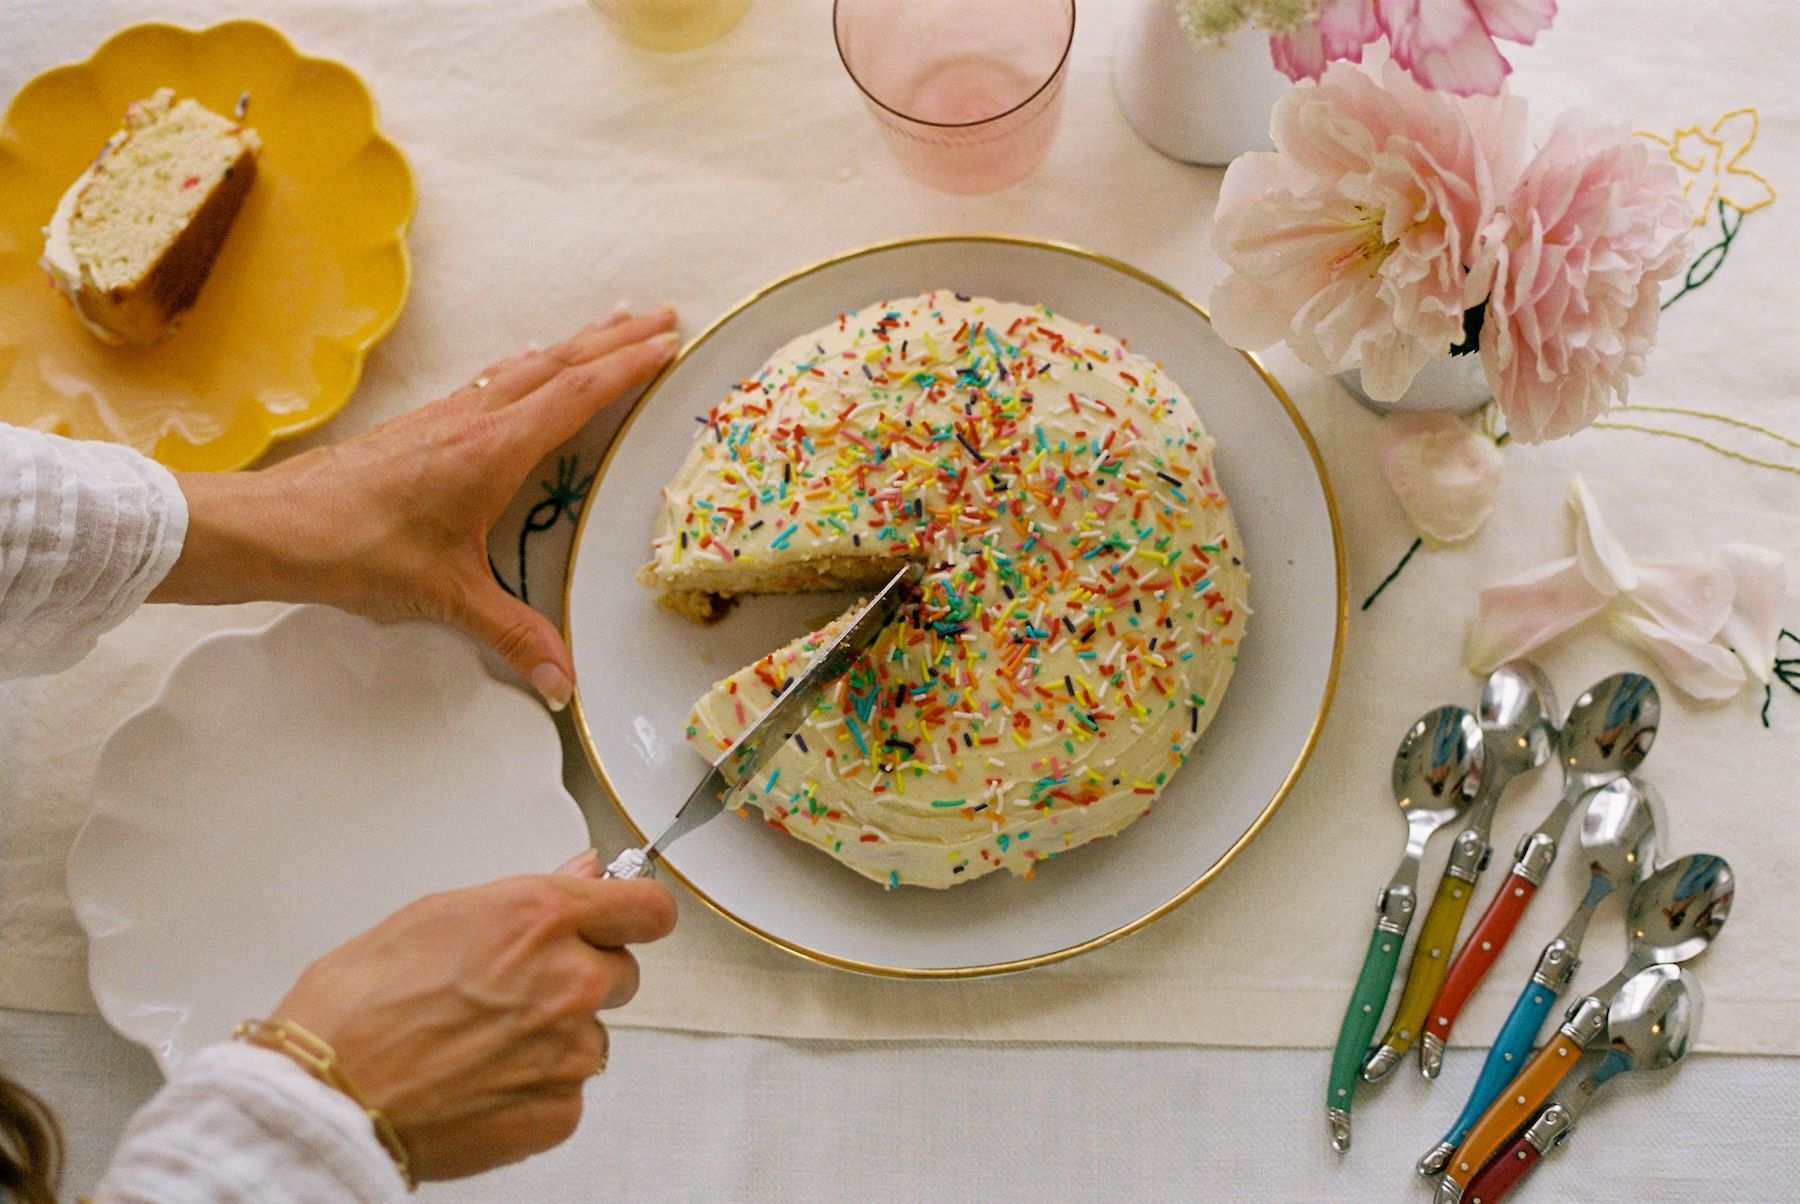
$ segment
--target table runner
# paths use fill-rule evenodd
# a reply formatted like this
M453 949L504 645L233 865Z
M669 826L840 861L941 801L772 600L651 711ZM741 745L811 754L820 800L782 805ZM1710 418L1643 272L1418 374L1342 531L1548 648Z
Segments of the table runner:
M1068 240L1128 260L1202 299L1223 271L1206 246L1220 172L1172 164L1139 143L1116 109L1109 81L1115 8L1097 1L1082 6L1062 129L1046 163L1026 182L992 197L949 197L912 185L883 154L833 51L824 0L757 0L740 29L700 53L660 58L623 47L584 3L535 0L505 10L474 1L417 5L259 0L240 9L280 24L305 52L343 57L367 78L420 179L413 297L346 412L311 442L342 437L457 385L478 365L528 339L552 337L620 300L676 302L692 331L767 279L850 246L911 234L987 229ZM1800 557L1800 476L1748 460L1800 465L1800 450L1717 419L1636 408L1614 421L1668 431L1596 430L1544 448L1509 448L1499 512L1469 545L1419 554L1368 612L1353 612L1338 700L1308 772L1268 829L1197 899L1123 943L1023 976L958 984L862 979L804 963L741 934L688 897L678 935L644 951L645 988L618 1023L802 1037L949 1038L1328 1045L1366 935L1369 905L1401 842L1387 787L1387 759L1406 722L1440 700L1472 702L1479 683L1461 668L1461 640L1480 583L1567 551L1566 479L1579 469L1629 547L1687 549L1747 538ZM1671 139L1730 205L1712 215L1698 246L1719 245L1671 309L1636 403L1703 411L1800 437L1796 368L1785 338L1800 292L1790 270L1800 243L1779 193L1795 169L1800 103L1783 77L1797 38L1784 4L1586 2L1564 12L1515 74L1540 136L1562 106L1586 103ZM150 608L115 633L77 671L0 689L0 1007L88 1010L82 943L61 888L61 862L89 802L100 742L198 635L264 614ZM1760 695L1702 708L1665 692L1665 726L1646 772L1670 802L1673 849L1728 855L1744 885L1730 929L1700 967L1710 998L1703 1048L1800 1054L1800 953L1785 934L1800 899L1800 859L1788 795L1800 698L1777 692L1763 727ZM1372 416L1280 351L1268 358L1319 438L1343 512L1354 605L1388 574L1413 537L1371 463ZM614 412L543 469L494 540L501 578L553 609L580 487L621 415ZM9 94L45 64L83 56L114 27L154 16L206 24L219 14L196 0L66 7L45 2L0 11L0 91ZM1457 1035L1485 1040L1575 894L1573 871L1557 872ZM1647 665L1598 631L1583 629L1541 656L1566 701L1603 672ZM1542 776L1510 797L1495 828L1502 853L1550 802L1556 783ZM1610 975L1624 947L1616 903L1601 912L1579 984ZM567 780L604 832L625 840L575 743L566 742Z

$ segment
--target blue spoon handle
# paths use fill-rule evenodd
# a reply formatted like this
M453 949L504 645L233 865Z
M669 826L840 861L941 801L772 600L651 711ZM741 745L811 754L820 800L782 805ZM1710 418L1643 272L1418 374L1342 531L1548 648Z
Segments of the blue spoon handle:
M1460 1145L1469 1130L1525 1064L1546 1019L1555 1005L1558 993L1534 980L1528 981L1491 1047L1469 1099L1445 1140L1453 1146Z

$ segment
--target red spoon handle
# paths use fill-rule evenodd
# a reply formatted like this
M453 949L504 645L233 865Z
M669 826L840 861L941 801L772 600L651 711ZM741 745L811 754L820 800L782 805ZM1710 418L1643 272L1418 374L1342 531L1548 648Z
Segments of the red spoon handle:
M1481 1171L1470 1184L1464 1195L1465 1204L1496 1204L1524 1177L1531 1171L1541 1157L1541 1152L1522 1134Z
M1454 959L1428 1015L1426 1030L1447 1044L1451 1029L1460 1011L1499 956L1537 889L1537 885L1514 870L1507 878Z

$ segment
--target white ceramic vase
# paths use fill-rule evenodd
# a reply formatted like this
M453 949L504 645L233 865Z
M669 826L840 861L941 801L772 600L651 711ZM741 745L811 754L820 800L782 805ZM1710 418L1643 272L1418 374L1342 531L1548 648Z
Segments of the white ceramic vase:
M1247 26L1219 46L1195 48L1178 25L1171 0L1127 0L1129 8L1123 19L1115 51L1114 87L1123 111L1138 134L1159 152L1186 163L1222 166L1246 151L1270 149L1269 116L1275 101L1292 83L1272 65L1266 34Z
M1362 387L1360 371L1355 369L1338 374L1337 378L1352 395L1367 408L1379 414L1401 411L1443 411L1460 415L1473 412L1491 400L1493 395L1488 383L1479 354L1470 353L1457 356L1443 355L1428 362L1400 398L1393 401L1379 401L1369 397Z

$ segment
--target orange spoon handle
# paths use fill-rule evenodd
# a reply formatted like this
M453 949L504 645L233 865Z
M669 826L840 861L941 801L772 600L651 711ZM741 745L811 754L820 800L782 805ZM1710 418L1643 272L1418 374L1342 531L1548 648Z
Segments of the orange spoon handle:
M1463 1190L1496 1154L1543 1109L1549 1097L1572 1070L1585 1047L1605 1030L1607 1008L1600 1000L1590 997L1583 1000L1549 1042L1532 1057L1523 1070L1479 1118L1450 1159L1437 1198L1439 1204L1461 1201Z

